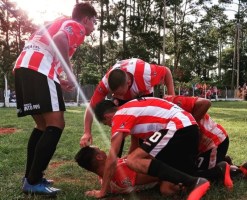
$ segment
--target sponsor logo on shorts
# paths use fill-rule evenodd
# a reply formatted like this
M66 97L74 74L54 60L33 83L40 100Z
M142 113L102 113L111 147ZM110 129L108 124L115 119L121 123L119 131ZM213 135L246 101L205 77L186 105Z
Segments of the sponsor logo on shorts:
M36 110L40 109L40 105L38 104L34 104L33 106L30 102L29 104L24 104L24 111L27 111Z
M143 144L150 146L151 146L151 143L147 142L149 141L144 141Z

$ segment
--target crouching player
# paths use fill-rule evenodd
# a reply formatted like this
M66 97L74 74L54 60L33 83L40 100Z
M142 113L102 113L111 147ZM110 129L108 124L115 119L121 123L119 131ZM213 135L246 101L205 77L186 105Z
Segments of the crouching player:
M165 181L159 182L158 178L139 173L132 170L128 167L126 163L126 159L122 158L118 158L116 170L112 179L111 178L110 187L108 190L108 193L115 194L128 194L132 192L136 192L153 188L159 184L161 194L167 196L174 195L180 193L183 188L179 185L176 185ZM78 164L81 167L98 175L101 183L103 175L106 160L107 156L105 152L96 147L90 146L86 146L88 147L81 148L75 157L75 160Z
M237 168L230 163L225 162L229 144L229 138L227 133L225 129L219 124L214 121L207 112L211 105L211 101L207 99L196 97L180 96L168 95L163 98L179 106L186 111L191 113L198 123L200 132L199 151L197 160L197 164L198 170L196 175L206 178L210 180L215 180L222 179L224 184L229 190L233 187L233 183L230 175L242 173L242 176L246 177L247 176L245 164ZM218 175L221 174L221 176Z

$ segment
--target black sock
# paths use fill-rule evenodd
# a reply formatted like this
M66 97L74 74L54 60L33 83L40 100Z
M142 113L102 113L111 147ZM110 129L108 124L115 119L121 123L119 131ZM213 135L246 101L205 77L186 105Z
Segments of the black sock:
M171 182L175 184L181 183L185 185L186 186L191 186L195 184L198 178L186 174L158 160L154 159L153 159L150 164L148 171L148 175L152 176L157 177L161 180L167 181Z
M36 146L43 133L44 132L38 129L34 128L30 136L27 147L27 157L26 166L25 177L28 177L29 171L30 171L34 156Z
M28 176L28 182L31 184L37 184L43 176L43 172L47 167L56 149L56 147L61 136L63 130L57 127L50 126L46 128L46 129L39 141L36 147L35 152L34 158L31 169Z
M197 176L203 177L211 181L217 181L222 178L223 175L221 170L220 168L216 166L216 167L210 169L197 171L195 174Z

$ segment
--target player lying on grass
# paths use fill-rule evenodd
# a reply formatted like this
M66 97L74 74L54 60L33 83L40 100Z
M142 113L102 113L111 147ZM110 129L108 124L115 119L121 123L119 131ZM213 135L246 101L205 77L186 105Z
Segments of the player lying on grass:
M180 192L183 188L179 185L176 185L166 181L160 182L157 178L149 176L144 174L138 173L132 170L128 167L126 163L126 159L122 158L117 158L117 165L116 170L111 180L109 190L106 192L114 194L127 194L132 192L136 192L153 188L159 184L161 194L167 196L173 195ZM105 152L96 147L90 146L86 146L88 147L81 148L75 157L75 160L78 164L81 167L98 175L100 179L100 183L102 183L102 179L104 171L105 164L107 156Z

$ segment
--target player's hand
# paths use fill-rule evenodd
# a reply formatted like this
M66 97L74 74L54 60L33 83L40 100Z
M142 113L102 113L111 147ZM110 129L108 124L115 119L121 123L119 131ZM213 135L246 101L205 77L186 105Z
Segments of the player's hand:
M99 198L103 198L105 195L105 193L102 193L101 190L94 190L90 191L86 191L85 194L86 196Z
M85 147L91 145L93 142L92 134L90 133L83 133L85 134L81 137L80 141L80 145L81 147Z
M60 84L62 89L65 91L70 92L74 90L75 88L74 84L70 81L66 80L60 80Z

